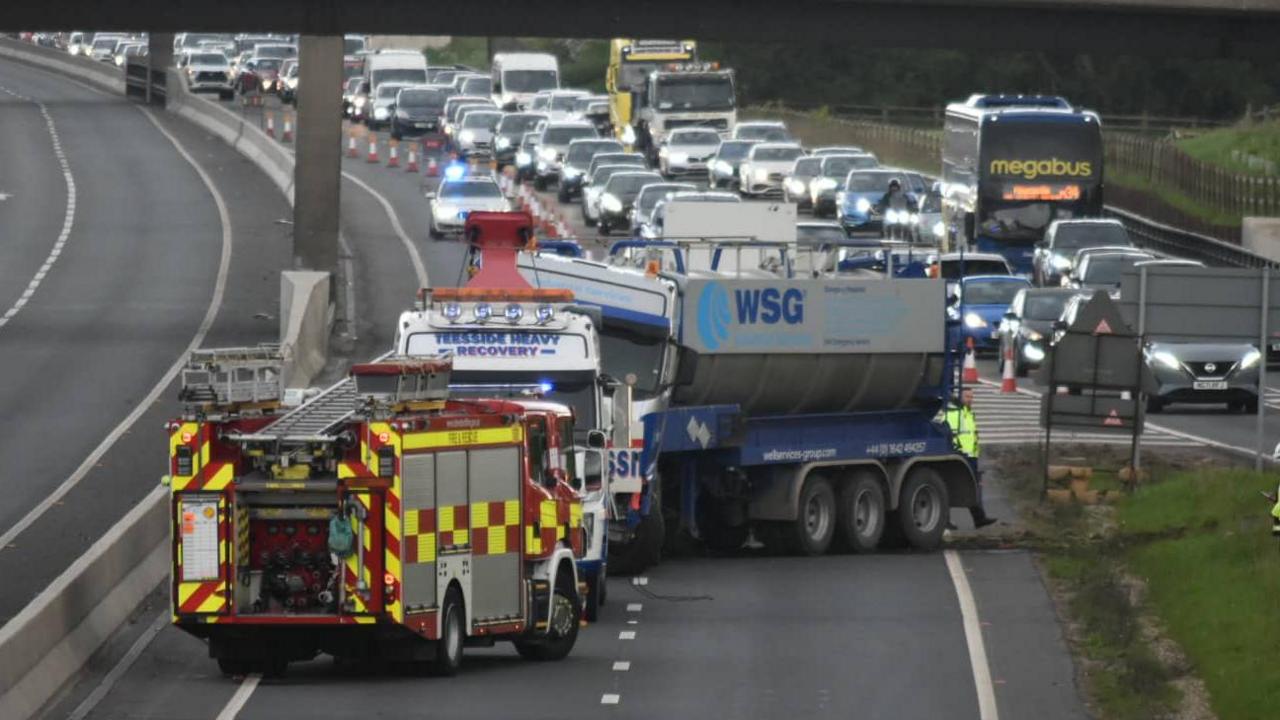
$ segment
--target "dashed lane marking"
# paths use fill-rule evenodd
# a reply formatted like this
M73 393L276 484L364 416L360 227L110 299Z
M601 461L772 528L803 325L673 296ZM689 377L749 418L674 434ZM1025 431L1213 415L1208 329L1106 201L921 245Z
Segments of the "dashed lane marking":
M631 640L635 639L636 635L636 631L619 631L619 640Z
M626 612L641 612L643 607L642 603L629 603L626 607Z
M613 671L618 672L625 672L629 671L631 665L630 661L615 661L612 667Z
M66 200L63 225L49 253L43 263L19 298L0 318L0 327L4 326L23 309L39 287L49 271L60 255L73 230L77 196L75 182L55 124L44 103L17 93L1 86L0 91L22 101L34 104L38 109L45 123L47 131L52 143L53 152L63 177L66 190ZM0 192L0 200L7 200L12 195Z
M606 705L615 705L620 703L620 694L607 693L602 695L600 703Z

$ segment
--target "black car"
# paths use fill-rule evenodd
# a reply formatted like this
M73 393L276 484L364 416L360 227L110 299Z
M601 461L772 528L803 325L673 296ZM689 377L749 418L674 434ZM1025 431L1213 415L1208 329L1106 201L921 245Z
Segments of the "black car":
M562 203L568 202L579 193L584 179L594 158L602 154L621 154L624 148L621 142L611 139L584 138L571 141L565 154L558 191L558 200Z
M494 145L495 157L499 169L513 163L521 141L526 132L534 132L537 128L538 124L547 120L547 116L541 113L523 112L506 113L496 127L494 137Z
M631 223L631 213L637 196L645 185L665 182L661 175L653 171L639 171L635 172L615 172L604 185L599 205L600 209L598 224L598 230L601 235L608 235L613 228L629 228Z
M1000 359L1002 371L1005 358L1011 354L1015 375L1025 377L1031 369L1038 368L1044 359L1053 338L1054 323L1061 317L1069 300L1074 296L1081 294L1078 290L1067 288L1030 288L1019 290L1011 303L1000 324Z
M398 140L407 135L417 135L440 132L439 119L445 102L450 95L448 89L432 87L414 87L403 89L398 93L392 117L390 133L392 137Z

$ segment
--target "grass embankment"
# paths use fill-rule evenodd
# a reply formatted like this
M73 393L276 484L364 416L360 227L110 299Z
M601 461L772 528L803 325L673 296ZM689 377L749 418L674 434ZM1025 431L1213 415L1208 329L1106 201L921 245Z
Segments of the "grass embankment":
M1203 457L1149 466L1154 479L1125 496L1114 474L1096 468L1119 467L1123 461L1105 452L1088 456L1096 470L1089 488L1107 491L1114 503L1098 505L1038 503L1040 484L1037 461L1024 457L1003 460L1016 496L1031 504L1028 514L1052 585L1067 617L1073 648L1080 659L1087 692L1099 716L1107 720L1144 720L1163 717L1201 717L1208 713L1193 710L1207 704L1220 720L1248 720L1273 717L1280 704L1280 664L1274 661L1280 642L1280 553L1270 535L1269 507L1257 491L1275 488L1278 476L1221 468L1221 462Z
M1171 186L1156 184L1137 175L1108 168L1105 171L1105 180L1108 186L1117 186L1134 190L1153 195L1165 204L1190 217L1215 225L1237 228L1243 223L1240 213L1229 213L1216 209L1180 192Z
M1179 140L1177 144L1187 154L1197 159L1217 165L1232 172L1256 175L1266 175L1270 162L1270 173L1275 174L1280 168L1280 120L1262 123L1250 124L1217 129Z

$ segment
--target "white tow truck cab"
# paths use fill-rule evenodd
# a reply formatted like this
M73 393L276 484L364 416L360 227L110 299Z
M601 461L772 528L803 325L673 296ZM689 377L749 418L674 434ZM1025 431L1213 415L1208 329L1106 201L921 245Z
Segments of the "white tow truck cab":
M558 62L554 55L539 53L500 53L494 55L491 68L492 90L495 103L501 108L509 111L526 109L533 96L540 91L559 89L559 73Z
M453 359L451 394L456 397L482 397L541 398L568 406L574 412L573 465L577 473L572 482L583 495L583 526L587 536L586 550L577 567L588 588L584 615L594 622L605 593L609 490L605 453L612 415L611 388L602 382L598 312L575 304L570 290L531 288L515 271L516 247L492 243L493 238L475 237L476 222L493 217L519 217L517 213L476 213L468 219L467 233L481 268L465 288L423 289L417 307L401 314L397 327L396 352L409 356L451 355ZM505 264L511 271L504 273L499 268Z

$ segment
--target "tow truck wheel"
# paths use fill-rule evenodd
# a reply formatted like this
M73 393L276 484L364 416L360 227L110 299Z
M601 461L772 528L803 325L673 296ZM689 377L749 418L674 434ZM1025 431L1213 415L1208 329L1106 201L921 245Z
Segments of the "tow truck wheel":
M457 674L462 662L464 638L464 609L460 592L456 587L450 587L446 594L442 611L441 635L437 643L435 657L435 669L438 675L452 676Z
M930 467L916 467L911 471L902 487L898 511L900 528L910 545L918 549L932 550L940 547L949 517L949 500L946 486L937 472Z
M824 554L833 540L837 522L837 508L835 494L829 481L821 475L810 475L805 481L800 493L798 505L798 517L792 524L792 545L797 553L813 556Z
M860 473L843 487L840 494L839 511L839 527L844 544L851 550L857 553L866 553L874 551L878 545L885 529L885 498L883 488L873 475L866 473Z

